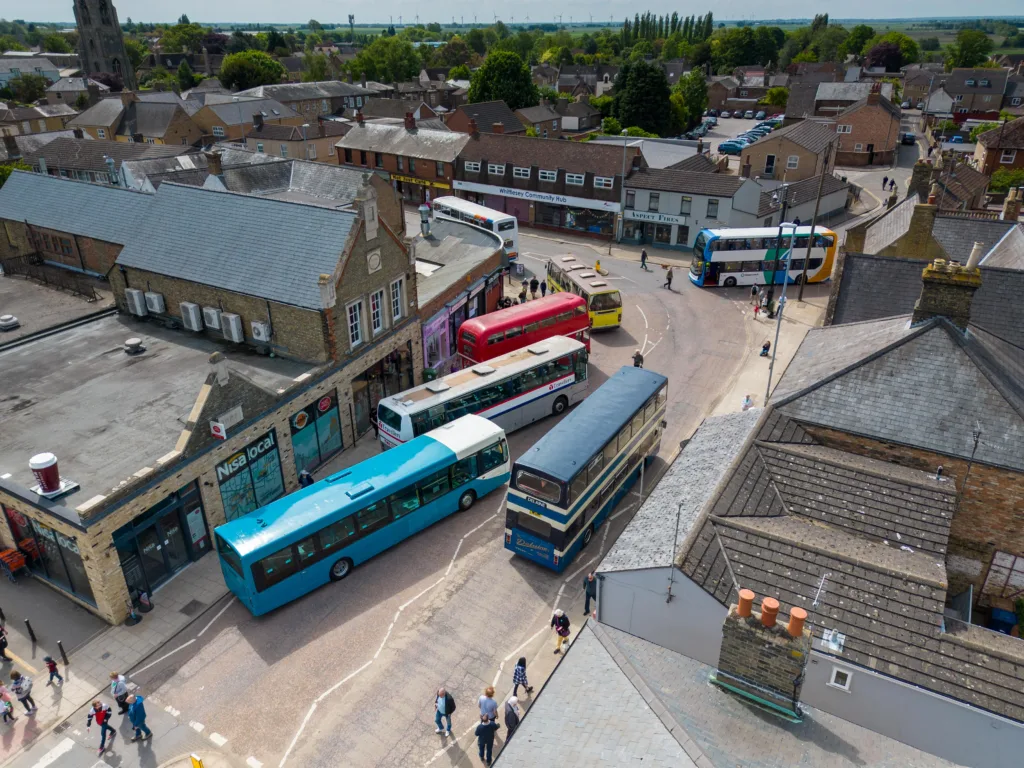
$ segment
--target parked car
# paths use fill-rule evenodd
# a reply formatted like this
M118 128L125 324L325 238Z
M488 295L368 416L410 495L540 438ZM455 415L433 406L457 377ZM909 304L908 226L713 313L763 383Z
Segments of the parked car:
M746 119L754 119L755 115L755 114L752 110L748 110L742 115Z
M917 103L916 108L916 109L920 110L924 110L925 106L925 102L921 101Z
M723 110L720 114L720 117L725 118L729 118L731 117L731 113L727 110Z
M720 154L733 155L740 155L747 145L743 142L735 140L729 140L718 145L718 151Z
M718 126L718 119L714 116L709 116L704 118L704 124L710 127Z
M765 111L761 110L763 111L758 111L755 116L755 119L761 120L765 120L766 115Z
M710 117L717 117L719 113L717 109L709 109L704 112L705 116Z
M908 132L904 132L901 137L901 143L904 145L916 145L916 138L915 134Z
M949 138L949 143L960 144L964 143L964 138L960 135L956 135Z
M900 105L902 109L910 109L912 104L908 101L904 101Z

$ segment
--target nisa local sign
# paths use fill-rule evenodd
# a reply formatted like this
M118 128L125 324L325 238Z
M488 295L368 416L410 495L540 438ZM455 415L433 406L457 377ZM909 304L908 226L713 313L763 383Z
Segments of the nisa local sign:
M620 212L620 202L575 197L515 188L511 188L488 185L465 181L455 180L454 185L455 189L522 199L537 202L613 212Z
M218 483L222 484L258 458L276 447L276 438L274 429L270 431L237 452L216 467Z
M628 220L635 220L655 223L687 225L687 216L664 214L656 212L652 212L631 210L625 210L624 218Z

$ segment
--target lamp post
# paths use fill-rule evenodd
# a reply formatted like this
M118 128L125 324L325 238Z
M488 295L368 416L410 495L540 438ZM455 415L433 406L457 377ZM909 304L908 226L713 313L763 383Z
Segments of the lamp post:
M301 127L302 128L302 132L304 147L304 159L308 161L309 159L308 147L307 136L307 129L310 127L308 123L304 123Z
M781 199L781 210L777 241L771 274L771 279L767 291L767 299L768 305L773 300L774 292L774 287L776 280L779 263L780 250L782 246L783 228L786 218L788 210L788 184L784 183L772 194L773 202L779 203ZM787 279L788 277L788 264L787 266ZM785 287L785 279L782 285Z
M766 407L770 394L774 365L776 358L782 318L786 299L786 292L787 280L782 283L782 290L776 320L776 330L769 368L769 372L764 403ZM783 227L791 227L790 247L787 251L783 260L786 268L788 278L789 264L796 237L796 225L792 223L786 223L780 222L779 232L781 241ZM776 267L778 260L778 250L776 250Z
M624 129L620 132L623 139L622 167L620 179L621 193L620 199L621 204L618 242L620 242L624 233L625 194L626 196L625 181L626 153L628 131Z

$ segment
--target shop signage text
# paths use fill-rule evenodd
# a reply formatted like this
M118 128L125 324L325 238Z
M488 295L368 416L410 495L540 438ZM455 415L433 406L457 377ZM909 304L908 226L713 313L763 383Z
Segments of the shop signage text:
M657 223L687 225L687 216L664 214L656 212L650 212L631 210L627 210L624 215L624 219Z
M450 185L446 183L428 180L392 173L390 175L392 180L415 184L440 189L451 189Z
M265 453L275 447L275 432L272 430L263 436L236 453L216 467L218 482L222 483L229 479L240 470Z
M620 202L582 198L521 189L494 186L464 181L454 180L454 187L461 190L510 197L551 204L605 211L620 212Z

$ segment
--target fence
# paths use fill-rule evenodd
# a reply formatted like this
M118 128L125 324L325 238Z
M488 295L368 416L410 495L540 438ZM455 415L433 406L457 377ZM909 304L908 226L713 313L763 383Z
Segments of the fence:
M84 297L90 301L95 301L100 298L93 285L91 279L73 272L49 265L42 262L38 255L24 255L0 260L0 270L6 276L19 276L38 281L46 285L56 287Z

